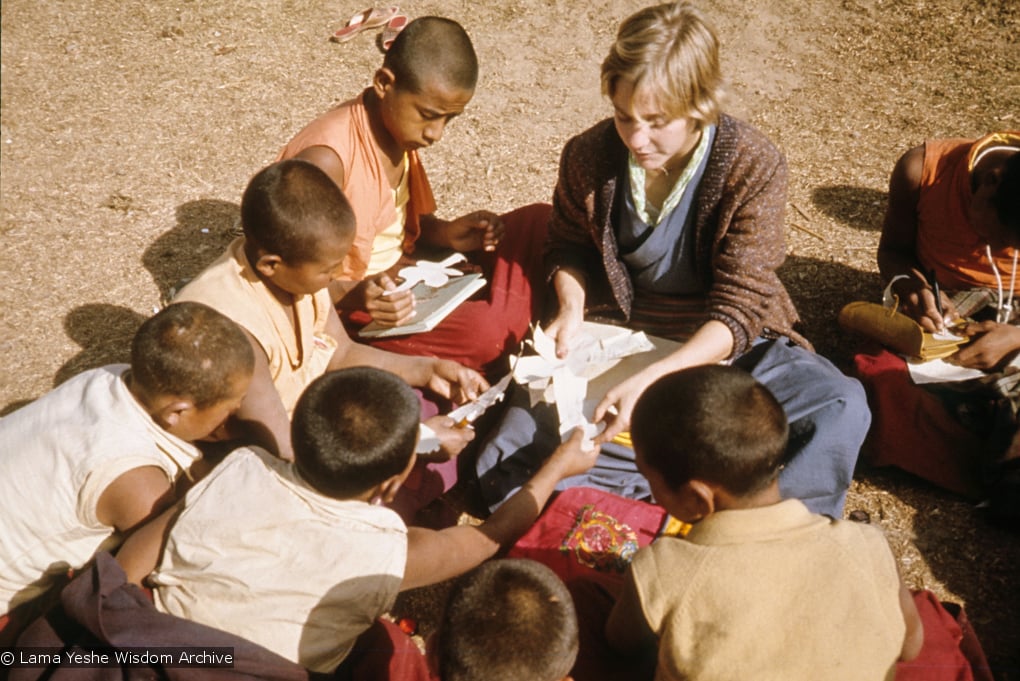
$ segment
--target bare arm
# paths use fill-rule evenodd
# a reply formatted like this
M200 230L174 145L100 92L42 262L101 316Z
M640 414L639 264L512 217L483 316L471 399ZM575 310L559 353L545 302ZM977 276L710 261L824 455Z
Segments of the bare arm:
M899 660L905 662L913 660L920 654L924 639L923 626L913 598L909 590L901 582L899 595L900 605L906 626L906 632Z
M451 361L434 358L404 355L389 352L353 341L345 331L336 313L332 311L325 330L337 341L337 348L327 368L331 370L355 366L371 366L383 368L401 377L411 386L426 387L439 395L458 403L475 398L489 387L486 381L476 372Z
M320 168L334 181L342 191L345 179L345 170L342 161L332 148L322 145L316 145L307 148L298 153L294 158L308 161Z
M293 454L290 438L290 421L270 373L266 354L261 345L245 330L254 352L255 362L252 379L249 389L237 412L232 417L233 422L248 435L248 439L286 460L293 460Z
M133 533L124 543L117 552L116 559L124 570L128 581L141 586L144 580L158 565L169 529L176 515L183 508L180 503L169 508Z
M553 276L553 283L558 303L558 313L545 330L547 334L555 340L557 357L564 358L568 355L570 342L580 328L584 318L586 277L580 269L573 267L561 267Z
M897 162L890 177L889 202L882 230L877 258L879 269L885 283L902 274L908 277L893 284L893 291L898 295L902 311L919 322L926 330L933 332L942 328L944 323L937 311L933 288L917 257L917 236L918 228L917 207L920 196L920 187L924 153L924 146L918 146L906 152ZM951 300L943 295L942 305L947 317L955 318L955 312L951 310Z
M458 217L452 220L443 220L432 214L421 216L422 238L425 242L443 248L448 248L462 252L467 252L479 250L494 251L505 232L505 226L501 218L491 211L481 210Z
M585 451L580 448L584 433L578 430L573 433L568 441L559 447L533 477L480 526L457 526L437 531L414 527L408 529L408 552L404 578L401 589L406 590L440 582L466 572L496 554L499 550L515 541L527 531L538 517L558 482L563 478L579 474L591 468L598 454L598 449Z
M108 485L99 498L96 509L96 517L102 524L114 527L120 533L128 534L175 502L174 489L163 470L155 466L142 466L125 472Z

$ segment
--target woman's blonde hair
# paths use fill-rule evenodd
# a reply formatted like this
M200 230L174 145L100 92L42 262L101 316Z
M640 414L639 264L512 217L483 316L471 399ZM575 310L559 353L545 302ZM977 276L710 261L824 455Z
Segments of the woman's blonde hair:
M601 73L602 93L611 98L620 79L631 82L635 90L641 89L654 94L665 113L673 117L693 119L701 127L718 121L724 85L719 66L717 35L700 11L687 2L677 2L648 7L632 15L621 24L615 41L602 65Z

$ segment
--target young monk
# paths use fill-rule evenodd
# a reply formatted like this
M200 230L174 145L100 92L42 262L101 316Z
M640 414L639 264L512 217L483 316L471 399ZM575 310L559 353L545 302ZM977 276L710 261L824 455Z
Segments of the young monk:
M0 556L0 615L44 593L68 568L79 569L100 549L112 549L140 525L172 504L196 472L192 470L203 454L192 443L212 435L240 405L248 389L254 364L252 349L240 328L226 317L204 305L190 302L171 305L143 323L132 340L130 365L110 365L82 373L41 398L0 420Z
M571 595L559 577L548 567L528 559L503 559L488 562L458 579L449 593L437 631L427 644L430 665L439 681L566 681L577 655L578 645L578 624Z
M783 223L788 172L782 154L757 129L720 112L722 83L716 34L701 13L685 1L648 7L625 19L601 68L602 91L611 100L613 115L570 140L563 151L546 248L547 270L558 305L547 330L564 357L583 320L593 318L684 343L679 349L611 388L595 409L595 418L608 424L601 441L607 443L628 428L633 405L643 390L660 376L685 367L729 361L760 378L778 397L792 423L791 460L779 479L783 496L803 499L811 510L839 517L870 417L862 387L812 351L808 342L796 332L798 314L776 271L785 258ZM496 438L480 452L478 476L495 482L509 457L530 465L548 450L532 444L537 420L525 405L511 406ZM606 443L606 458L583 483L634 496L648 495L648 487L637 478L632 449ZM506 486L494 485L496 504Z
M259 449L238 449L189 493L169 531L158 569L151 576L157 609L243 636L317 672L331 673L345 659L359 635L392 606L398 592L443 581L473 568L522 535L536 519L559 479L586 470L597 454L580 449L580 432L555 452L520 492L480 526L461 525L438 531L406 527L399 516L383 505L392 500L414 465L420 403L411 389L395 375L368 366L327 373L312 383L298 402L293 421L294 463L285 462ZM143 579L157 563L164 532L174 512L173 508L134 536L117 556L132 582Z
M426 387L438 395L456 400L470 399L488 386L480 375L453 362L429 357L414 357L386 352L353 342L345 332L332 305L327 288L342 266L354 235L354 216L341 190L316 166L300 159L274 163L255 175L242 196L241 215L244 236L234 241L219 259L181 290L176 299L205 302L239 323L256 354L252 386L236 415L256 440L286 459L292 458L289 417L300 394L314 378L329 370L358 365L384 366L414 386ZM428 424L441 435L445 448L441 458L458 453L473 436L471 429L457 428L443 416L429 419Z
M434 198L418 152L441 140L446 125L462 113L474 94L479 66L470 38L458 23L441 17L421 17L410 22L394 40L371 84L359 96L323 114L300 131L281 151L279 158L303 158L321 167L350 200L358 223L354 240L331 289L346 322L353 330L371 319L385 325L400 325L414 317L413 297L409 291L393 294L395 272L419 256L462 251L482 269L489 284L480 298L463 303L432 332L373 342L376 346L403 353L445 357L482 371L506 371L501 362L525 335L533 315L533 277L540 277L542 243L549 214L549 205L531 205L500 216L483 209L452 220L437 218Z
M897 660L912 660L922 651L923 629L914 601L900 580L893 555L880 529L812 514L799 499L782 500L778 480L786 457L787 423L782 407L764 386L736 367L698 366L657 379L639 399L633 411L632 432L639 468L649 481L656 499L673 517L694 525L686 538L663 537L637 552L605 630L610 644L620 651L634 651L649 643L657 649L655 679L761 679L875 681L894 678Z
M1017 272L1020 249L1020 131L1002 131L974 139L932 139L905 152L892 170L889 186L889 200L876 259L883 278L899 300L899 309L931 333L953 325L953 332L973 338L946 361L992 374L1000 371L1020 353L1020 279ZM938 395L911 382L904 359L887 351L862 353L855 358L856 368L868 391L875 417L869 442L869 459L873 464L897 466L958 493L979 497L991 494L992 511L1010 514L1013 524L1019 520L1014 500L1020 485L1020 459L1004 453L1014 436L1014 447L1020 445L1016 419L996 424L994 414L976 406L981 399L957 393L952 401L971 405L956 414ZM949 295L963 290L987 296L988 307L968 314L976 320L963 325ZM1019 399L1015 386L1009 391L1015 404ZM940 305L936 303L936 282L940 289Z

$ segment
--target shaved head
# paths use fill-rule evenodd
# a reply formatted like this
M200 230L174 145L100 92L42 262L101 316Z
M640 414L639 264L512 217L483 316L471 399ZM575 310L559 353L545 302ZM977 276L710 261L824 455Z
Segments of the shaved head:
M440 17L426 16L413 20L400 32L387 52L382 66L392 71L398 88L419 94L428 83L436 81L467 91L474 91L478 76L478 61L470 39L461 25L452 20Z

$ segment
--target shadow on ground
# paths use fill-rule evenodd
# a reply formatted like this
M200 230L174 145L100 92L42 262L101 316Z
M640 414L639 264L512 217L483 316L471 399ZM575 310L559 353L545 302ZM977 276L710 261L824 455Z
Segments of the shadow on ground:
M53 383L54 387L85 371L109 364L129 363L131 342L136 331L145 319L143 315L122 306L95 303L79 306L70 311L65 318L63 325L68 336L82 348L79 353L63 364L56 372Z
M866 188L847 185L836 185L816 188L811 193L812 202L821 212L854 228L864 231L881 231L887 200L887 193Z
M194 277L216 259L237 234L234 230L240 215L238 204L214 199L203 199L182 203L176 210L176 226L158 237L143 253L142 264L150 272L163 300L167 299L172 288L178 288L181 283Z
M129 363L131 342L138 328L146 317L126 307L102 303L80 305L72 310L63 319L63 326L67 336L80 346L81 350L58 369L54 375L53 382L54 387L85 371L110 364ZM4 406L0 411L0 416L5 416L28 404L34 400L18 400Z
M798 256L789 256L777 272L787 288L801 317L804 335L812 342L819 353L827 357L844 370L848 367L860 340L838 328L837 317L840 309L847 303L858 300L878 300L881 293L880 279L877 273L860 270L838 262Z

